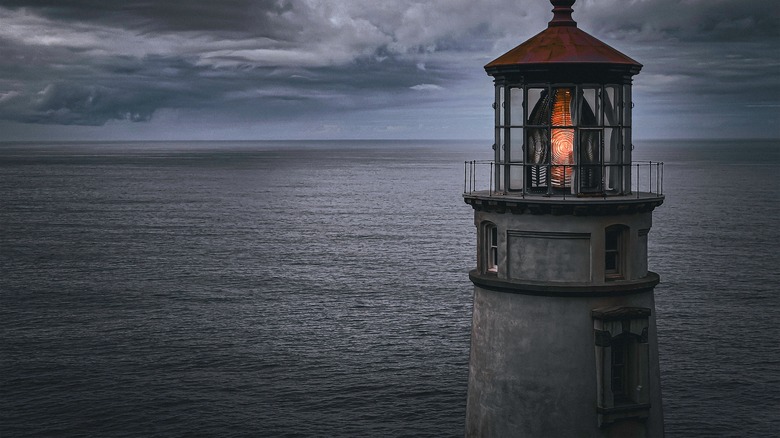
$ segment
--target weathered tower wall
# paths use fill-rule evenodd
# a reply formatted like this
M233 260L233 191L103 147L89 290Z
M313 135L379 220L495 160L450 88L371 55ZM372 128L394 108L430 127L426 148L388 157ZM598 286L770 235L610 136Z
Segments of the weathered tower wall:
M651 226L651 206L622 206L615 200L583 209L594 214L533 214L528 210L521 214L476 206L475 223L478 230L477 268L469 274L475 284L467 413L467 437L530 436L655 437L664 435L653 288L659 277L647 269L647 239ZM610 270L605 255L609 248L607 229L620 230L615 269ZM612 349L624 344L626 364L614 364ZM487 229L496 228L495 269L491 270L491 236ZM619 371L613 367L623 366L618 382L625 394L613 396L612 381ZM623 214L602 214L606 212L628 211Z
M600 423L598 405L599 368L597 364L591 309L616 306L654 308L653 290L616 297L551 297L490 290L475 286L467 417L467 437L496 437L639 436L638 431L649 437L663 436L663 429L656 336L650 336L648 350L650 412L645 413L652 421L639 417L609 425ZM649 333L655 334L655 316L650 316L648 323Z

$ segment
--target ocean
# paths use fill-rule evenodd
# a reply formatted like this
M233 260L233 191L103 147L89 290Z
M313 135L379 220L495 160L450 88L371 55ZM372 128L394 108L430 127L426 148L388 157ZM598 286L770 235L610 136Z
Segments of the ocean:
M467 386L472 289L467 273L475 264L475 232L472 209L462 201L464 160L489 159L490 142L398 141L259 142L0 143L0 437L268 436L273 437L463 437ZM780 426L780 260L776 239L780 215L780 141L636 141L635 160L664 161L664 204L656 210L649 238L649 268L662 276L655 292L666 432L668 437L777 436Z

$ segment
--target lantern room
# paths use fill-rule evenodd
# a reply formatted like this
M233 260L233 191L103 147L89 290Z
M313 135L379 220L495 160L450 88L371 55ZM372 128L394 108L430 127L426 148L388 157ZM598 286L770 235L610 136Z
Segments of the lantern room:
M554 16L545 30L486 65L485 71L495 79L495 123L494 160L491 164L490 189L493 194L563 196L620 196L632 193L631 81L643 66L578 28L572 16L574 0L551 0Z

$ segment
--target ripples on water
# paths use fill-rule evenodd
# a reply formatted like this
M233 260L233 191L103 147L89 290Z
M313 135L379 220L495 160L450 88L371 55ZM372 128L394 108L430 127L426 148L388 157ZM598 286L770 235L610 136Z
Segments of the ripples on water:
M780 143L776 142L725 142L652 143L644 145L639 155L646 159L652 155L665 161L664 187L667 200L654 214L654 225L651 233L650 266L662 275L662 282L656 289L663 394L667 433L671 436L777 436L780 430L780 294L780 255L774 242L780 222L780 194L777 190L778 172L780 168Z
M359 142L263 143L1 145L0 151L0 436L147 436L151 435L274 436L463 436L472 292L466 273L474 263L474 231L471 209L461 201L463 160L485 157L487 147L463 143ZM731 144L639 144L637 159L666 160L665 185L667 202L655 212L650 265L663 276L656 293L665 415L668 436L769 436L780 427L778 256L771 244L780 212L776 187L777 145L753 142L736 153Z

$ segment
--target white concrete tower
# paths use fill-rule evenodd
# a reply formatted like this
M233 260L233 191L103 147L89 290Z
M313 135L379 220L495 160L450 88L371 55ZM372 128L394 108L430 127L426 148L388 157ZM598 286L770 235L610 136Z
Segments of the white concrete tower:
M577 28L571 16L574 0L552 0L554 17L545 30L485 66L495 82L495 159L488 162L467 162L464 200L474 208L478 235L477 266L469 275L475 286L466 426L466 437L656 437L664 435L653 290L660 277L647 269L647 250L653 210L663 202L661 162L632 162L631 107L631 81L642 65Z

